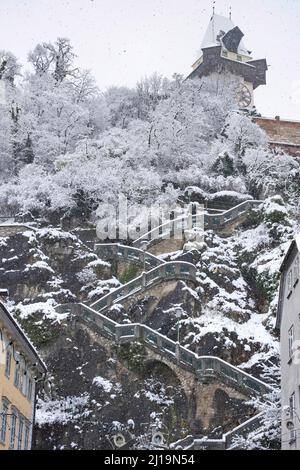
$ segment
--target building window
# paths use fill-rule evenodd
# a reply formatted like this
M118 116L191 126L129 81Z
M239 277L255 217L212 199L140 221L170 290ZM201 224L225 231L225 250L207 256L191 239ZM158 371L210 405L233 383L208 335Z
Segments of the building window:
M238 61L242 61L243 59L241 55L237 55L237 59Z
M7 419L8 411L9 404L7 400L3 399L2 401L1 420L0 438L0 442L5 443L6 439Z
M298 255L295 261L294 268L294 287L296 284L299 280L299 257Z
M293 355L294 336L294 325L292 325L288 332L288 343L289 359L292 359Z
M293 287L293 272L291 269L288 274L287 283L288 297L289 297Z
M19 368L19 382L18 387L21 392L23 392L24 378L24 370L21 368Z
M294 423L295 414L296 416L295 409L295 393L293 393L290 397L289 403L290 413L290 418ZM296 430L294 429L290 431L290 444L294 443L294 442L296 438Z
M11 360L12 358L11 351L8 349L6 353L6 357L5 370L5 374L8 379L10 377L11 369Z
M10 437L10 448L13 449L14 449L15 445L16 427L17 421L17 414L15 410L12 411L11 420Z
M28 381L28 389L27 393L28 391L27 396L29 401L33 400L32 399L32 395L33 383L31 378L29 378Z
M27 394L28 378L27 371L24 369L21 370L22 382L22 386L21 384L20 389L24 396L27 396Z
M20 416L19 422L18 439L18 447L17 445L18 450L21 450L22 448L23 435L24 423L24 419L21 417Z
M29 445L30 429L30 425L28 424L26 424L25 429L24 446L24 448L25 450L29 450Z
M224 50L223 49L222 54L224 57L228 57L228 52Z
M19 387L20 377L20 367L17 363L15 371L14 385L18 388Z

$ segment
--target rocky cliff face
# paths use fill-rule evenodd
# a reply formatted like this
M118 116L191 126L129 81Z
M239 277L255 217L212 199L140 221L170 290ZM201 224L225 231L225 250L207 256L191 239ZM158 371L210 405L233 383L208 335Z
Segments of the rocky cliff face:
M233 425L243 421L245 415L253 415L253 409L245 404L245 396L219 383L209 384L200 386L196 384L189 389L188 385L194 378L178 371L174 372L170 367L148 353L141 344L117 347L109 341L85 328L66 324L52 346L48 348L46 353L48 366L55 376L53 381L50 401L45 398L39 400L35 438L35 448L46 448L109 449L115 435L122 432L126 439L125 448L144 448L151 447L152 429L160 429L168 444L185 438L189 435L221 437L222 431L229 431Z
M197 385L157 357L152 357L142 344L117 346L89 329L74 323L70 315L56 313L55 306L59 303L82 301L87 303L100 297L119 285L119 281L112 276L110 264L103 261L73 234L54 228L41 228L35 231L28 230L0 238L0 254L2 261L0 272L0 283L10 290L11 307L33 342L38 347L48 364L51 384L46 392L40 391L35 434L35 448L110 448L114 436L122 431L128 448L146 448L151 445L153 429L161 429L169 444L190 435L219 437L253 413L253 408L244 405L245 397L220 383ZM171 254L174 260L185 259L197 265L197 286L180 281L163 284L137 298L125 308L111 309L109 316L120 323L143 322L174 340L179 338L181 343L201 355L218 356L260 377L265 378L266 366L273 370L278 360L278 344L274 328L274 318L277 290L277 271L288 241L293 235L293 229L277 206L277 215L267 205L234 232L226 235L207 232L203 245L195 247L189 242L189 250ZM198 397L206 397L204 402Z

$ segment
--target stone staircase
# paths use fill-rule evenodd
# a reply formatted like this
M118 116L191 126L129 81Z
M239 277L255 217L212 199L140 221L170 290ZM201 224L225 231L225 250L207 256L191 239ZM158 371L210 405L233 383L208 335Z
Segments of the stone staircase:
M128 343L141 342L150 350L155 352L178 367L194 374L200 384L213 379L218 379L227 383L234 388L248 395L264 395L272 390L269 385L224 361L217 357L209 356L200 356L145 325L138 323L123 325L113 321L106 314L114 304L122 303L133 296L165 281L178 280L191 282L195 284L197 280L196 268L193 264L185 262L166 262L141 248L147 241L147 250L159 243L164 239L173 237L190 227L195 228L199 225L199 219L190 214L183 217L172 220L146 233L134 242L132 247L116 244L95 244L95 252L103 259L119 259L139 266L144 272L138 277L116 289L90 305L80 304L63 304L56 308L61 313L70 313L73 319L91 328L118 345ZM244 202L233 208L216 214L203 213L203 223L206 230L221 230L233 224L241 223L250 211L263 203L252 200ZM252 418L226 434L220 440L194 439L191 449L228 449L234 447L234 438L242 436L261 427L264 415L260 414ZM10 220L6 220L3 225L3 234L8 235L16 231L29 230L35 230L32 226L14 223Z
M193 373L201 384L216 378L248 396L258 395L262 397L272 390L271 386L217 357L211 356L200 356L145 325L140 323L122 325L110 319L104 314L82 303L78 304L62 304L56 309L61 313L70 313L73 321L83 324L118 345L129 343L140 342L163 358L180 368ZM202 439L194 439L192 448L196 450L207 449L213 450L234 448L234 439L238 437L245 437L248 433L260 428L263 421L263 414L259 414L234 429L218 440Z
M190 281L196 284L196 268L193 264L185 262L161 262L161 264L147 272L145 272L140 276L125 284L104 296L99 300L91 304L91 307L98 312L102 312L113 306L115 304L122 303L130 297L145 291L154 286L161 283L161 282L175 280Z
M115 304L123 303L127 299L156 285L169 280L181 280L196 283L196 268L193 264L184 262L165 262L150 253L138 248L146 240L150 242L150 246L159 241L168 229L173 234L178 228L177 223L182 225L182 219L171 221L156 229L156 238L153 239L154 231L149 232L135 242L133 247L116 244L95 244L95 252L103 259L109 260L116 258L145 267L143 274L101 298L89 306L82 304L66 304L58 307L59 311L65 313L69 312L75 320L89 327L118 345L127 343L140 342L180 368L192 372L200 384L213 379L218 379L229 384L234 388L248 395L257 395L262 396L271 391L272 387L232 365L217 357L209 356L200 356L145 325L140 323L128 324L119 324L108 317L107 312ZM235 448L235 438L246 437L248 433L259 429L263 422L263 414L259 414L224 435L222 439L215 440L205 439L194 439L191 449L228 449ZM261 201L248 201L220 214L206 214L205 227L209 228L225 226L244 217L248 212L262 203Z
M208 230L212 230L221 231L233 225L235 226L243 222L250 211L260 206L264 202L259 200L248 200L230 209L217 214L213 214L204 211L196 216L190 213L188 214L169 221L155 228L144 234L133 242L133 247L137 248L141 248L146 241L148 250L161 241L167 239L171 239L177 236L182 238L183 230L199 227Z

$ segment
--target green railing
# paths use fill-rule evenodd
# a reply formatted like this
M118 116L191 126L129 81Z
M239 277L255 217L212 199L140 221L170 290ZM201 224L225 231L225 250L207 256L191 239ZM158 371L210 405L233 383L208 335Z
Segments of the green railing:
M260 206L263 202L259 200L248 200L228 210L215 214L211 214L204 210L203 214L199 213L197 216L190 214L182 216L174 220L171 220L155 228L144 234L133 242L133 246L140 247L145 240L148 241L148 247L150 247L159 241L164 239L173 238L177 235L179 240L185 229L186 230L194 227L198 224L202 224L204 229L221 229L255 208ZM202 214L204 219L203 225L202 223Z
M231 223L245 214L258 207L263 203L263 201L257 200L250 200L242 203L220 214L205 214L205 228L211 229L216 228L221 228Z
M103 335L113 339L116 343L120 344L128 342L141 341L151 349L156 351L163 355L181 367L191 371L200 379L213 377L225 380L237 389L242 390L250 395L255 394L263 395L272 390L272 387L238 368L217 357L211 356L200 356L163 335L143 324L130 324L122 325L115 322L94 309L83 304L66 304L58 306L58 310L65 313L69 312L78 320L97 328Z
M197 225L197 218L191 214L187 215L183 215L173 220L170 220L161 225L154 228L137 239L133 241L133 247L141 247L144 242L148 241L147 247L150 248L151 246L159 241L173 238L183 240L185 230L191 229ZM204 226L203 218L200 213L198 215L198 224ZM203 222L199 221L202 217L202 221ZM204 211L203 214L204 217Z
M142 291L160 282L175 279L196 282L196 268L193 264L184 262L170 262L168 263L164 263L129 282L103 297L91 305L92 308L98 311L102 311L110 307L115 303L119 303L130 295L133 295L139 291Z
M224 435L223 437L225 440L226 445L226 449L234 449L237 445L235 444L235 440L242 437L245 438L251 433L257 430L263 426L264 418L265 414L266 413L262 412L255 416Z
M182 262L174 262L166 263L154 256L137 248L143 241L148 240L150 245L161 239L170 238L189 225L195 227L199 220L190 215L185 218L180 218L166 223L149 232L134 242L134 248L116 244L97 244L95 248L97 253L101 258L110 259L117 257L123 260L141 264L148 268L155 264L154 268L103 297L89 307L83 304L67 304L59 306L58 310L62 312L70 312L77 320L98 330L105 336L119 344L141 341L149 348L175 363L180 367L190 371L196 375L199 381L214 378L224 380L236 389L241 390L250 395L255 394L263 395L272 390L272 387L221 359L213 356L200 356L143 324L131 324L121 325L111 320L104 314L111 306L124 300L128 297L166 280L176 279L196 282L196 267L190 263ZM263 414L254 417L223 436L222 440L194 440L194 448L229 448L234 445L234 439L256 429L262 424ZM205 228L220 228L260 205L263 201L245 201L239 205L220 214L205 214Z
M243 423L238 426L231 431L223 434L222 439L194 439L193 448L195 450L238 450L242 448L241 442L240 444L238 439L242 438L247 439L248 435L253 432L258 431L263 425L265 414L266 413L262 412Z
M152 269L164 263L164 262L157 257L140 249L132 247L119 244L95 244L94 249L96 253L101 259L109 261L113 259L119 259L123 261L127 261L134 264L137 264L146 269Z

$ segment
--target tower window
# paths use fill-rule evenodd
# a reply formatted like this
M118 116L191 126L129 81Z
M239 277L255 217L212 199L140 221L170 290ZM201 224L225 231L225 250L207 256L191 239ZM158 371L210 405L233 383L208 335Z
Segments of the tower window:
M238 61L242 61L243 59L241 55L237 55L237 59Z

